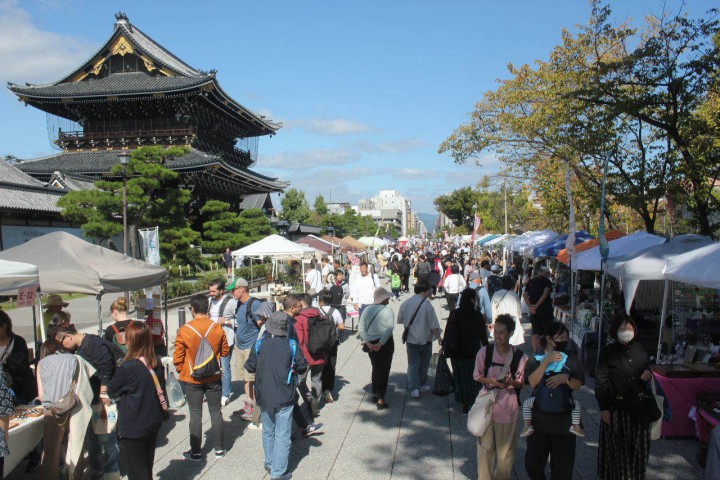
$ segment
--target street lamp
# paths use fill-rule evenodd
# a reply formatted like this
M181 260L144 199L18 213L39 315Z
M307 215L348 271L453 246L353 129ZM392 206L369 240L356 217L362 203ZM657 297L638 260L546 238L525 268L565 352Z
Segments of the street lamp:
M332 224L329 224L326 228L327 234L331 237L335 237L335 229Z
M126 151L121 151L118 155L120 164L123 165L122 180L123 178L122 203L123 231L123 253L127 256L127 168L130 158L130 153Z

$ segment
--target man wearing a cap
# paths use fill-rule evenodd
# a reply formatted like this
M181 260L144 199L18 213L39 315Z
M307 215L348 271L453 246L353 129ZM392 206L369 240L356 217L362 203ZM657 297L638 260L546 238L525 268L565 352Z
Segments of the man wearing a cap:
M244 368L253 347L258 336L261 325L257 312L260 306L261 302L251 297L249 293L248 281L243 278L237 278L225 288L231 291L234 298L237 302L237 308L235 314L235 350L234 354L236 359L235 363L238 379L244 381L245 399L245 407L232 413L233 415L240 416L243 420L252 421L255 400L254 387L255 376Z
M68 307L69 303L65 302L60 295L54 294L48 296L46 303L46 309L43 313L43 321L45 329L47 335L50 323L50 322L54 314L61 312L64 308ZM40 326L37 326L37 335L38 341L41 341L42 335L41 337Z
M539 351L539 337L545 334L545 330L553 323L554 319L552 304L552 300L550 296L553 286L549 278L550 270L545 266L539 268L539 274L531 279L528 283L525 291L523 297L529 309L532 328L532 335L531 337L533 352Z
M252 349L244 368L256 376L257 381L255 389L257 405L261 408L263 444L265 455L265 469L273 479L288 479L292 476L288 469L288 461L291 444L293 407L297 400L296 388L299 375L307 371L307 364L301 349L296 342L294 350L288 337L289 317L285 312L274 312L265 324L265 332L258 342L258 346Z
M361 316L358 328L359 334L368 352L372 366L372 373L371 378L373 394L373 401L377 402L377 409L382 410L388 408L385 398L394 350L394 341L392 337L395 317L393 310L388 307L389 300L393 295L385 289L379 286L374 293L374 304L366 307Z

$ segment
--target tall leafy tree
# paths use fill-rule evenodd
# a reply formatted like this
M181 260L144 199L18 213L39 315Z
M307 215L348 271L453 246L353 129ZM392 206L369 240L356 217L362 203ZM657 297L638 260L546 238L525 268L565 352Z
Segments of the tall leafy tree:
M63 208L62 215L69 220L81 224L85 234L93 239L110 242L111 237L122 233L122 175L127 175L127 219L130 256L138 257L137 233L139 228L160 226L161 232L161 252L167 257L183 256L191 245L199 242L199 234L190 229L184 208L191 197L190 191L177 188L179 174L164 166L170 158L184 155L188 149L177 147L147 146L134 150L127 166L115 165L107 178L96 182L97 190L71 191L57 202Z
M281 201L282 210L281 217L289 221L306 222L311 218L311 211L307 200L303 191L293 188L285 191L285 195Z
M324 198L321 194L316 197L314 204L314 210L316 214L321 215L326 215L328 212L328 208Z

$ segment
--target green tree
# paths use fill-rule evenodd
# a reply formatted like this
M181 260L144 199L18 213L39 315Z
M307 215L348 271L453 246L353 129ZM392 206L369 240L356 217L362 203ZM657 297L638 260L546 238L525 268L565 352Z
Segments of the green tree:
M202 208L200 212L206 220L203 224L202 243L203 251L207 253L223 253L227 247L235 249L241 247L240 243L245 239L245 235L239 231L243 222L238 213L230 211L231 204L217 200L209 200Z
M306 222L311 218L311 211L307 200L303 191L293 188L286 191L285 195L281 201L282 210L281 214L281 218L289 221Z
M139 228L159 226L161 231L161 252L167 257L181 257L189 252L189 245L199 242L199 233L190 230L184 208L191 196L190 191L176 188L179 174L164 166L168 159L184 155L188 150L180 147L164 148L160 146L148 146L134 150L127 166L115 165L105 180L96 181L97 190L71 191L57 202L63 208L62 215L69 220L81 224L85 234L91 238L111 244L110 237L122 233L122 178L124 168L127 179L127 213L128 235L131 256L138 257L137 234Z
M435 199L434 203L438 210L449 218L457 228L463 226L471 230L473 229L473 217L474 207L478 201L478 196L477 192L468 186L456 190L446 195L441 196Z
M317 214L322 216L327 214L328 212L328 208L324 198L323 195L318 195L315 200L314 205L314 210Z
M273 233L272 227L268 218L261 209L248 209L242 211L239 216L241 223L239 232L242 236L238 245L239 249L240 248L260 240Z

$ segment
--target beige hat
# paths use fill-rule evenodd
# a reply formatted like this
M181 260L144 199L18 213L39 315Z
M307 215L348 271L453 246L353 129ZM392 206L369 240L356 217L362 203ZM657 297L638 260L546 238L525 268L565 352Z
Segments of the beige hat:
M54 294L49 296L46 303L46 307L59 306L66 307L70 304L68 303L63 301L62 297L60 295Z
M375 290L374 295L374 304L380 304L386 300L390 299L393 295L384 288L380 287Z

